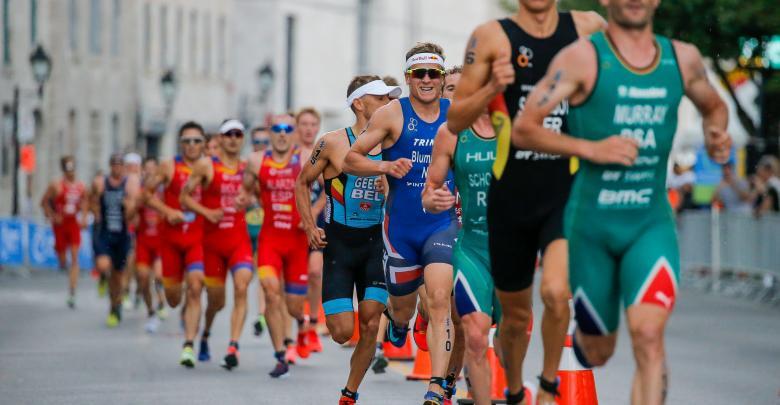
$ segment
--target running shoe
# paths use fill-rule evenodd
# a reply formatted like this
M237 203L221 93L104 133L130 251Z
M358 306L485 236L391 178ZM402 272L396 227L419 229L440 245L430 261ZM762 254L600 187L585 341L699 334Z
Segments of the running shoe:
M388 317L389 322L387 324L387 332L386 334L389 342L394 346L401 349L405 345L409 329L408 327L403 328L399 328L394 325L392 318Z
M358 397L359 396L357 392L353 392L347 391L347 389L346 388L341 391L341 397L339 401L339 405L352 405L357 403Z
M145 325L145 329L147 333L152 334L156 333L160 326L160 319L155 315L151 315L148 319Z
M141 298L140 294L136 293L133 302L133 308L134 310L138 310L139 307L140 309L141 302Z
M208 341L204 339L201 339L198 357L198 361L203 362L209 361L210 359L210 353L209 348Z
M129 294L124 294L122 301L122 307L123 309L128 311L133 309L134 307L132 302L129 296Z
M70 309L75 309L76 303L75 296L71 295L69 295L66 301L67 305Z
M423 405L444 405L444 399L442 395L432 391L428 391L425 395Z
M371 367L373 372L376 374L384 374L389 363L382 353L377 354L375 357L373 363Z
M188 346L183 348L183 350L181 354L179 363L183 366L187 368L193 368L195 365L195 357L194 352L192 347Z
M120 320L117 314L112 312L108 316L106 320L106 326L110 328L114 328L118 326Z
M413 334L413 338L418 348L423 351L428 352L429 350L427 340L427 334L428 320L424 317L418 312L414 323Z
M238 366L238 362L239 352L236 347L232 345L228 347L226 356L223 359L221 366L222 367L229 371Z
M308 346L311 352L318 353L323 352L323 347L319 337L315 329L310 329L307 334Z
M169 314L167 310L164 306L160 306L157 310L156 313L158 318L160 318L160 320L165 320L168 316Z
M285 354L285 360L287 364L291 365L295 365L297 359L296 348L294 344L291 344L287 346Z
M97 287L98 296L102 298L106 296L108 287L108 283L106 279L102 279L98 281L98 289Z
M286 378L289 374L289 365L285 362L277 362L273 370L269 372L269 376L273 378Z
M305 359L309 357L311 351L308 345L307 340L307 332L299 332L298 335L296 345L296 352L300 358Z
M255 321L253 325L254 327L254 335L257 336L261 336L265 328L267 327L266 322L264 315L260 314L259 314L256 321Z

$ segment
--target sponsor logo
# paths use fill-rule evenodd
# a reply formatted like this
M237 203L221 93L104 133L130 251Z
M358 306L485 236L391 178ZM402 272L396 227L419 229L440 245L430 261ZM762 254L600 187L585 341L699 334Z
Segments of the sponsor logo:
M418 121L413 117L411 117L407 125L407 129L411 132L416 132L418 124Z
M633 190L634 189L617 190L601 189L598 198L598 203L603 206L625 205L646 205L650 203L650 200L653 194L653 190L650 188L643 188L645 189Z
M521 45L518 49L519 54L517 58L517 63L519 67L524 68L529 67L533 67L532 61L534 54L531 49Z
M619 85L617 90L619 98L644 99L655 99L666 98L668 93L667 89L664 87L658 87L640 88L632 86Z
M363 202L360 202L359 206L362 211L368 211L372 208L372 204L366 201L361 201Z

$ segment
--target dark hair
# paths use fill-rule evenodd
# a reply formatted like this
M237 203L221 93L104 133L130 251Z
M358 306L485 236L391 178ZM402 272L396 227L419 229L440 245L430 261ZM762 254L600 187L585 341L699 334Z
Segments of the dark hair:
M149 162L159 163L156 157L151 156L147 156L147 157L143 159L143 165L144 165Z
M71 155L65 155L61 157L60 162L60 166L63 172L64 170L65 172L65 167L67 163L67 162L71 162L75 161L74 157Z
M348 86L347 93L347 97L352 94L355 90L364 85L370 82L377 80L384 80L376 75L361 75L354 77L351 81ZM350 108L354 113L355 111L351 104Z
M430 42L419 42L407 52L405 59L409 60L408 59L414 55L422 53L431 53L436 54L440 56L444 59L444 54L443 49L440 45Z
M198 130L201 134L202 136L206 137L206 134L202 126L198 123L194 121L187 121L181 126L179 130L178 135L180 137L182 136L183 132L189 129L193 129Z
M399 86L399 82L395 77L388 75L383 77L382 78L383 82L388 86Z
M449 75L457 74L461 74L463 70L463 66L461 65L456 65L446 70L446 74Z

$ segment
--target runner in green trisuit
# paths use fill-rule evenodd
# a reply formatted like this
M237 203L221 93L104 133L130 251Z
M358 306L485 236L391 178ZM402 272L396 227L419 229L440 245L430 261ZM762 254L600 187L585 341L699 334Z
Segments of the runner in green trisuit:
M434 140L431 163L423 195L423 207L432 214L450 209L455 202L454 194L445 186L448 170L453 170L457 192L461 200L462 214L462 224L453 253L455 306L462 322L465 335L465 361L468 369L469 391L477 404L490 403L491 370L487 358L488 338L491 325L500 318L500 310L491 276L487 235L487 195L496 148L496 138L487 110L473 125L456 135L449 131L447 125L441 125Z
M608 11L608 30L578 41L560 52L527 101L524 112L514 124L512 140L517 147L549 153L581 157L583 161L571 191L564 222L565 233L569 242L570 276L577 327L573 347L578 358L585 366L605 364L614 352L621 300L626 308L626 317L637 367L631 395L631 403L660 404L665 398L667 385L664 346L664 329L676 299L679 274L679 255L672 213L665 192L667 164L677 124L677 108L683 94L690 99L702 115L705 144L710 155L716 162L727 162L732 141L727 131L728 109L708 80L701 56L695 46L652 34L652 19L659 1L602 0ZM555 134L543 127L543 118L565 98L570 102L569 134Z

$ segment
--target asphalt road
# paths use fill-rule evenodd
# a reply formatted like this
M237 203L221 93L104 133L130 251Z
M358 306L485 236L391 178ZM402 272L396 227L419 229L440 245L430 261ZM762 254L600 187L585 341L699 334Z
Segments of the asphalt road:
M240 404L305 404L336 403L347 374L350 351L324 339L325 351L293 367L293 374L285 380L272 380L266 374L273 365L272 352L267 335L255 338L248 321L241 344L241 366L230 373L218 367L218 360L199 364L191 371L177 364L182 338L177 319L170 317L155 336L144 333L144 311L128 311L120 327L110 331L103 324L107 303L97 297L94 282L86 276L81 279L77 311L65 307L65 276L48 273L25 275L0 271L0 403L7 404ZM775 308L684 290L668 329L667 348L671 379L669 404L780 404L780 311ZM411 368L411 363L393 363L387 374L375 375L370 372L360 390L360 404L419 404L425 388L423 383L405 381L404 373ZM595 372L599 398L602 404L627 404L633 366L627 335L620 336L618 350L608 366ZM221 356L226 346L229 310L218 315L211 342L214 357ZM532 380L541 365L540 338L535 331L525 368L527 379Z

